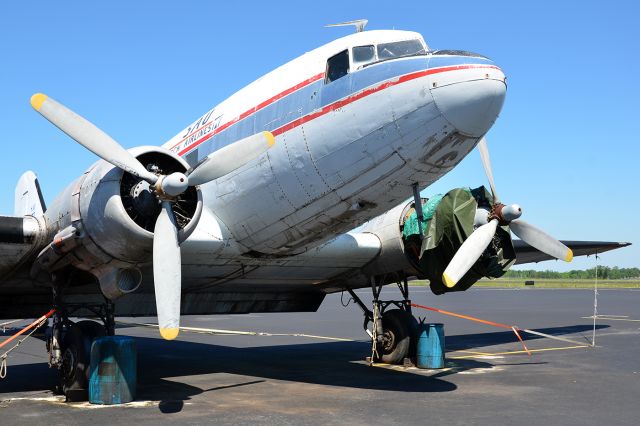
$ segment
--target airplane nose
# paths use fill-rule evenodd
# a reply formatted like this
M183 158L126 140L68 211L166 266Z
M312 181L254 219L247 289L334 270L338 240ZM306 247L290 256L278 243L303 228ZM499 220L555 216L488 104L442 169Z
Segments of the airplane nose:
M460 132L471 137L481 137L490 129L500 113L506 95L506 78L500 69L495 68L474 68L452 71L450 76L434 76L431 81L431 91L436 105L447 121Z

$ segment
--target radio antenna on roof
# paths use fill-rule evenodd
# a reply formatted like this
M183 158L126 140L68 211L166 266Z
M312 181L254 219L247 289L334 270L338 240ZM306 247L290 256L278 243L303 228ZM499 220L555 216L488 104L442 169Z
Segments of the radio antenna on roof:
M325 27L332 27L347 26L351 25L355 26L356 30L356 32L362 32L369 21L366 19L359 19L361 20L356 20L340 23L326 25Z

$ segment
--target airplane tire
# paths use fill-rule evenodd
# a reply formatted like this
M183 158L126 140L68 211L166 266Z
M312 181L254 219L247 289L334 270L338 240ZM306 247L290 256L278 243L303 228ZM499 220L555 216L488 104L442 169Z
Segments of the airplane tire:
M415 320L412 315L401 309L394 309L385 312L382 317L383 339L382 347L378 349L379 356L379 361L391 364L401 364L409 354L414 326Z
M83 320L77 323L73 324L66 334L63 339L63 362L60 372L60 387L68 402L86 401L88 398L88 387L91 345L94 339L105 335L105 331L101 324L94 321Z

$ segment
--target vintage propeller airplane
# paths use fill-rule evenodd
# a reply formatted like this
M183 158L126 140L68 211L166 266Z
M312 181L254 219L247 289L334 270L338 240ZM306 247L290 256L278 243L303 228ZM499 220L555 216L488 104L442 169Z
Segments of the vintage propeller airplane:
M467 51L430 49L418 32L395 31L359 31L313 50L263 76L206 113L162 146L143 146L127 150L87 120L44 94L32 95L32 107L71 138L100 157L46 208L35 175L29 171L20 178L16 191L15 217L0 217L0 318L35 318L54 307L56 311L47 339L50 365L59 369L63 391L69 396L85 389L90 342L97 336L114 333L114 316L157 316L161 337L172 340L178 335L180 315L261 312L315 311L327 293L349 290L365 312L365 326L376 330L379 358L395 363L407 356L413 318L409 311L407 278L428 278L435 294L466 289L482 276L499 276L513 264L557 258L568 261L574 256L606 251L626 244L601 242L560 242L520 219L521 207L498 202L485 136L500 113L507 89L505 73L490 59ZM426 200L418 193L452 169L478 145L492 191L461 189ZM404 301L380 301L381 285L399 283ZM352 290L369 286L374 290L374 310L365 307ZM103 321L69 321L71 316L95 317ZM512 242L509 229L521 239Z

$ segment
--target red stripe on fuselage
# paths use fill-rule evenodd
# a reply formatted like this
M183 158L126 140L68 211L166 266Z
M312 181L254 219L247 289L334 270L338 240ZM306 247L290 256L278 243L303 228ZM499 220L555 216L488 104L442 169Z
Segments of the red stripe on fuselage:
M296 127L344 106L387 88L428 75L444 72L464 69L477 68L488 68L499 69L495 66L479 65L459 65L425 70L408 74L401 76L395 80L388 81L376 87L364 89L364 90L348 97L344 98L326 106L321 109L299 119L293 121L279 128L272 131L273 135L277 136Z
M266 100L236 117L232 120L220 126L214 130L213 134L205 135L210 137L220 132L241 120L275 102L280 99L314 82L324 77L324 73L320 73L305 80ZM174 148L196 133L212 123L212 121L209 121L186 136L173 146L170 149ZM201 143L201 139L191 144L188 148L192 148L196 144ZM178 155L182 155L181 151Z
M368 88L337 101L307 115L284 125L272 131L273 135L277 136L283 133L328 113L342 107L375 93L390 87L419 78L429 75L445 72L461 70L482 68L499 69L499 67L490 65L456 65L425 70L403 75L394 80L387 81L375 87ZM299 89L323 77L324 73L312 77L284 91L233 119L186 147L177 154L181 156L195 148L218 133L266 106Z

